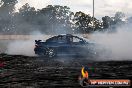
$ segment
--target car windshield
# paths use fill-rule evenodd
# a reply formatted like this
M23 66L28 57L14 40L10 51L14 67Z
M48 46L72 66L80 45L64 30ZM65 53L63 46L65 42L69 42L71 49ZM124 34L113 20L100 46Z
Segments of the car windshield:
M50 38L47 40L45 41L48 42L56 42L57 40L57 36Z

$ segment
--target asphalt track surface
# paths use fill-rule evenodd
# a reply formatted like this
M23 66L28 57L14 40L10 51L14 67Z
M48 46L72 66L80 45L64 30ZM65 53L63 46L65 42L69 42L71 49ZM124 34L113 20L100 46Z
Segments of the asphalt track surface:
M88 67L87 69L89 73L89 78L98 79L131 79L132 77L132 61L93 61L88 58L84 58L78 57L80 58L72 57L59 57L51 59L50 58L40 57L32 57L17 55L11 55L1 54L0 57L0 88L56 88L81 88L80 84L79 86L78 78L80 75L82 66L86 66Z

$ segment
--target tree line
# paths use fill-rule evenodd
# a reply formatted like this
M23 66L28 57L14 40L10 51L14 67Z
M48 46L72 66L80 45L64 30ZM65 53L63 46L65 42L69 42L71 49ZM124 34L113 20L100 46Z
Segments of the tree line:
M38 31L42 33L49 34L58 34L71 33L69 34L76 33L92 33L96 31L105 32L115 32L117 27L124 24L128 23L132 23L132 17L128 18L127 17L127 22L123 20L123 19L125 16L126 15L122 12L116 12L114 17L106 16L102 17L102 20L98 20L98 19L94 17L94 18L90 15L80 11L73 13L75 12L70 11L70 8L66 6L54 5L49 5L46 7L41 9L35 10L35 8L34 7L30 7L28 3L27 3L20 8L19 11L20 12L15 12L15 6L17 2L17 0L1 0L0 5L0 34L29 34L32 32ZM94 22L93 23L93 18L94 20Z

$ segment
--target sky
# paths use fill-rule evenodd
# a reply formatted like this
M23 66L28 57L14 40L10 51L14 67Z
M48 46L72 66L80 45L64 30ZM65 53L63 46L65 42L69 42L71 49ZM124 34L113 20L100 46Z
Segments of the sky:
M92 16L92 1L94 0L18 0L18 4L16 6L16 10L20 8L20 7L26 3L30 3L28 4L32 7L36 7L34 8L39 9L46 7L48 5L59 5L66 6L70 7L71 11L75 12L80 11L85 12L87 14L91 14ZM127 17L132 16L132 0L95 0L95 17L99 18L107 15L110 16L114 16L114 14L118 11L124 12L125 13Z

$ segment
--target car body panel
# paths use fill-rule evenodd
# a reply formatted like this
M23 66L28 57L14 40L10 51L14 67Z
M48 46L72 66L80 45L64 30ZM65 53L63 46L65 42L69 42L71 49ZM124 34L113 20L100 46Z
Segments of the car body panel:
M45 42L41 42L41 40L35 40L35 42L36 46L34 50L36 52L34 53L40 55L44 55L46 54L46 50L49 48L53 48L55 51L57 55L82 55L82 56L90 54L90 52L92 52L91 46L94 46L94 43L86 42L86 40L84 40L84 39L77 36L73 36L73 35L68 34L66 35L61 35L55 36L46 40Z

